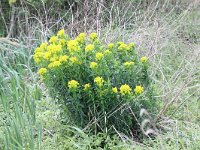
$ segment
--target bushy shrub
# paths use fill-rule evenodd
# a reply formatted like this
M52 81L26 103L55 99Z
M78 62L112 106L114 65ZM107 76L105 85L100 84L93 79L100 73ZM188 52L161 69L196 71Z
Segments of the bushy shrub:
M38 72L42 79L49 89L50 93L53 95L58 95L65 111L65 113L69 113L73 122L80 127L84 127L89 124L97 130L111 129L113 125L117 130L130 133L132 129L136 128L138 126L135 117L137 117L141 108L148 108L150 109L155 108L155 102L152 98L152 93L151 82L147 74L148 64L148 58L146 57L138 58L134 43L126 44L122 42L114 43L110 43L106 46L101 43L96 33L91 33L88 37L85 33L81 33L74 39L70 39L64 30L60 30L57 35L51 37L48 43L43 43L35 50L34 59L36 63L40 68Z

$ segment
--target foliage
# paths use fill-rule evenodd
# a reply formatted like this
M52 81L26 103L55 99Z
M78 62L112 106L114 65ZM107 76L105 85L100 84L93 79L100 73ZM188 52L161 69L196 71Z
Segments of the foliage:
M125 132L128 132L127 127L132 130L137 127L137 123L133 115L137 116L140 109L144 107L150 110L155 110L155 100L152 99L152 94L151 82L148 76L147 70L148 68L148 61L147 57L138 58L134 43L126 44L122 42L108 44L107 46L103 46L98 38L96 33L91 33L88 40L85 33L81 33L74 39L70 39L69 36L64 33L64 30L60 30L57 35L50 38L49 43L43 43L35 50L34 59L37 64L40 68L38 72L44 82L49 87L50 91L55 90L63 100L63 105L66 105L67 109L71 114L71 117L78 126L85 127L90 122L94 122L95 126L98 125L95 130L103 129L103 131L108 128L109 129L113 126L118 130Z
M0 42L1 53L0 54L0 106L1 110L0 115L0 149L4 149L7 150L12 149L16 149L16 150L25 148L26 149L39 149L41 140L40 140L42 132L40 124L36 124L35 105L35 100L40 97L38 92L35 92L37 88L33 86L33 89L29 88L29 86L24 79L24 75L28 73L31 78L30 67L30 63L30 55L27 54L27 49L17 43L6 40L1 39Z

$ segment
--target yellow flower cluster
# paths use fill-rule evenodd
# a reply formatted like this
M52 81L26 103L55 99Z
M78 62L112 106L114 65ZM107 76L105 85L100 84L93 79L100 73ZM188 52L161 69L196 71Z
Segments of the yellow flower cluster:
M93 69L97 68L98 66L99 65L95 62L91 62L90 64L90 68Z
M67 42L67 48L71 54L72 53L78 51L80 51L80 47L78 42L75 40L71 40Z
M124 95L128 95L132 94L131 92L132 90L130 86L126 84L122 85L121 84L119 91L120 94L124 96ZM103 86L105 81L104 80L103 78L98 76L99 77L94 78L94 84L95 82L98 87L102 87ZM79 85L79 84L76 80L72 80L68 82L68 87L71 89L77 89ZM144 88L142 86L138 85L134 88L134 92L137 96L138 95L144 92ZM86 83L88 84L84 84L83 87L84 87L83 90L86 91L90 89L91 85L90 83ZM37 72L40 74L44 74L48 71L44 68L42 68ZM111 92L117 94L118 92L118 91L117 87L112 87Z
M126 68L129 68L135 64L134 62L130 61L131 62L127 62L123 63Z
M130 50L130 49L129 45L126 44L122 42L123 43L119 43L119 45L118 49L121 50L128 50L126 51Z
M59 60L61 63L66 62L67 62L67 61L69 57L67 55L63 55L61 56L60 56Z
M49 41L49 43L41 43L41 45L35 49L34 55L33 58L37 65L47 68L52 69L59 67L67 63L68 59L71 63L69 64L81 64L77 56L78 53L75 52L80 52L82 44L81 46L81 44L85 42L86 35L85 33L81 33L73 40L68 40L68 36L65 33L64 29L60 29L62 30L58 31L57 36L52 36ZM94 45L91 44L90 43L86 49L90 51L90 50L94 49ZM92 34L92 37L95 38L95 34Z
M113 43L109 43L108 45L108 49L113 49L114 45Z
M135 43L132 42L128 44L128 45L123 42L118 42L117 45L118 45L118 49L123 50L123 49L127 50L131 50L130 49L135 47Z
M133 43L126 44L122 42L118 42L117 44L109 43L107 47L99 46L95 40L97 39L97 34L92 32L89 36L90 40L89 44L86 43L86 33L81 33L74 39L70 40L65 34L64 29L61 29L56 36L52 36L49 41L49 43L42 43L39 47L35 49L35 52L33 57L36 63L39 64L41 68L38 70L38 74L42 76L48 73L48 69L55 69L61 66L66 67L64 66L75 64L82 64L87 65L89 57L89 69L95 69L103 67L102 59L105 59L105 64L108 58L114 58L112 57L108 57L108 53L109 54L114 56L118 51L114 51L115 48L119 50L124 51L124 50L128 51L135 47L135 44ZM144 91L144 87L137 85L133 90L128 84L124 84L119 87L112 87L110 90L111 92L116 94L119 93L122 95L128 95L132 94L132 90L136 95L143 93ZM106 85L104 80L101 76L97 76L94 80L95 85L99 87ZM70 80L68 84L69 89L76 89L79 87L79 83L75 80ZM135 62L131 61L123 62L124 68L129 68L135 65ZM88 84L83 85L83 90L87 90L91 88L90 83L86 83ZM148 57L143 57L139 60L143 63L148 61ZM113 63L117 65L121 65L119 61L115 60ZM95 75L98 74L98 70L95 70ZM91 52L89 55L84 52Z
M120 45L125 43L121 42L117 42L117 45L120 46Z
M84 85L84 90L87 90L92 86L88 83Z
M59 61L55 61L51 62L48 66L48 68L52 69L53 68L59 68L57 67L61 66L61 62Z
M64 36L65 32L64 29L60 29L62 30L58 31L57 36L61 36L59 37Z
M34 54L33 58L34 60L37 64L41 62L42 61L43 53L42 52L38 52Z
M147 62L148 58L146 57L141 57L140 61L143 62L141 63Z
M67 43L65 39L60 39L59 42L60 45L65 46Z
M56 43L58 39L58 36L52 36L49 41L51 43Z
M104 51L104 55L106 56L112 53L111 52L111 51L107 49L107 50Z
M35 62L38 64L44 61L58 61L58 55L62 54L63 53L62 50L62 46L59 44L56 45L55 43L48 45L48 43L43 43L39 46L41 47L36 48L35 53L33 57Z
M45 49L48 45L48 43L44 42L46 43L41 43L40 48L41 49Z
M41 62L43 57L43 53L47 48L48 43L41 43L41 45L35 49L35 53L33 57L34 60L37 64Z
M96 54L96 60L99 61L103 58L104 54L103 56L103 53L99 52L97 53Z
M121 86L120 89L120 93L123 95L127 95L131 94L131 89L129 85L125 84Z
M43 58L46 60L50 60L51 56L51 52L45 52Z
M135 43L131 42L130 44L129 42L129 47L132 48L136 47L135 46Z
M117 94L118 92L117 87L113 87L112 90L112 92Z
M125 84L121 86L120 89L120 93L123 95L130 95L131 94L131 90L132 90L130 86L126 84ZM134 91L136 95L140 94L144 92L144 88L143 87L138 85L138 86L135 87Z
M62 45L58 44L59 45L51 44L47 47L47 52L51 53L52 54L56 54L62 51Z
M97 39L97 34L95 33L91 33L90 35L90 39L93 41Z
M77 57L75 56L71 57L70 56L70 60L72 64L79 64L79 61Z
M52 62L60 60L58 59L60 58L56 55L53 56L49 59L51 63Z
M98 76L98 77L95 78L94 81L100 88L102 86L104 82L103 78Z
M85 42L86 34L85 33L81 33L77 36L76 40L80 43L81 43L81 44Z
M94 45L92 44L90 44L85 47L86 52L91 51L94 49Z
M142 86L136 86L134 90L135 94L139 94L143 93L144 89Z
M79 84L76 80L72 80L68 82L68 85L69 89L77 89L79 85Z
M47 73L47 69L45 68L40 68L38 71L39 76L40 75L43 75Z

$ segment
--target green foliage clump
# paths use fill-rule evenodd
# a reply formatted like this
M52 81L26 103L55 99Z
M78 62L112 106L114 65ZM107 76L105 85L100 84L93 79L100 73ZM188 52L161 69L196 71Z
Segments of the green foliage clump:
M75 124L84 128L87 125L95 128L95 130L107 130L114 126L117 130L130 133L133 129L139 128L134 117L138 115L141 108L146 108L151 109L155 108L155 100L152 99L153 91L151 87L151 81L147 73L148 67L148 58L146 57L138 58L134 43L126 44L122 42L115 43L111 43L105 46L100 41L96 33L91 33L88 39L86 33L81 33L74 39L70 39L68 35L66 35L64 30L60 30L57 35L50 38L49 43L43 43L36 49L33 57L36 63L40 68L38 72L44 82L53 94L57 93L60 98L65 110L71 114L71 117Z

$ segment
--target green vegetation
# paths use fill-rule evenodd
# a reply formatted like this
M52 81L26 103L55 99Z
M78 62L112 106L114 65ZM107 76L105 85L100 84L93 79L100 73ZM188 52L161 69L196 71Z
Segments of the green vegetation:
M151 81L148 75L148 58L144 57L138 58L135 45L133 42L128 44L122 42L114 43L109 43L108 45L104 46L98 38L96 33L91 33L88 39L86 33L81 33L74 39L70 39L63 29L57 32L57 36L52 36L49 41L49 43L43 43L35 49L35 52L33 57L35 61L40 68L38 72L42 79L55 98L56 93L57 93L63 108L67 114L71 116L71 120L75 122L75 124L83 128L87 125L90 129L95 128L95 131L107 132L114 129L127 134L131 135L133 130L138 130L138 119L140 109L145 108L154 113L156 109L156 101L153 97L153 90L151 85Z
M199 68L200 64L199 50L200 40L200 31L198 27L200 20L199 1L172 1L168 0L148 3L149 1L131 0L115 2L109 1L93 2L85 1L84 6L82 1L78 1L74 4L70 2L70 6L57 3L63 11L52 10L54 5L45 5L45 9L39 8L37 12L31 4L32 1L16 1L11 7L6 0L1 2L1 9L4 4L9 7L8 12L2 11L4 15L1 14L1 22L0 35L6 36L10 33L10 38L0 38L0 149L4 150L19 150L26 149L30 150L73 149L117 149L121 150L130 149L189 149L193 150L200 149L200 112L199 86L200 76ZM63 28L67 30L64 31L71 37L76 37L81 31L89 34L93 32L97 32L102 45L106 45L120 41L127 43L134 42L136 55L138 57L134 62L139 69L145 64L139 62L141 57L146 56L148 59L148 68L147 73L150 84L148 84L154 92L151 96L152 100L158 101L157 111L153 111L151 105L142 105L146 107L133 107L138 109L136 115L141 130L132 130L133 135L128 134L125 127L120 122L115 125L111 134L105 130L99 130L96 133L90 132L95 128L90 126L78 126L72 119L73 113L69 113L64 110L62 101L66 95L73 99L73 92L83 92L84 84L91 83L90 88L97 88L93 81L97 75L102 77L105 81L107 87L109 82L111 87L117 87L118 92L120 92L120 86L126 82L115 84L110 80L108 83L108 76L104 74L94 74L87 80L77 77L80 72L70 71L65 73L69 76L63 82L62 90L55 88L59 85L51 86L62 82L60 77L58 81L52 79L53 74L46 64L39 67L47 68L47 73L43 75L44 79L37 74L38 66L34 61L35 57L34 52L39 43L47 41L48 37L52 36L54 32ZM15 17L15 26L12 27L10 23L12 17L11 12L14 7L16 12L18 12L23 9L27 12L23 11ZM135 85L133 78L127 83L132 89L133 97ZM144 79L139 81L144 85L144 92L139 96L147 96ZM80 84L77 90L75 84L67 84L72 80L76 80ZM89 62L84 73L92 74ZM96 62L95 55L86 60ZM144 135L142 139L138 137L138 131ZM52 11L53 15L45 15L45 12ZM95 53L100 52L97 46L94 49ZM120 73L118 74L120 79L126 78ZM87 41L83 49L89 44L96 45ZM104 115L102 122L108 121ZM138 75L140 73L131 72L131 74ZM100 128L104 125L95 124ZM2 22L3 15L6 23ZM114 49L117 50L117 45L116 43ZM111 62L117 60L114 57ZM72 91L67 93L70 87ZM99 119L97 114L95 119ZM88 110L84 111L87 115ZM83 120L87 122L88 118ZM66 90L65 94L61 93ZM87 49L91 49L91 45ZM60 75L59 71L55 71ZM139 100L140 104L144 104Z

